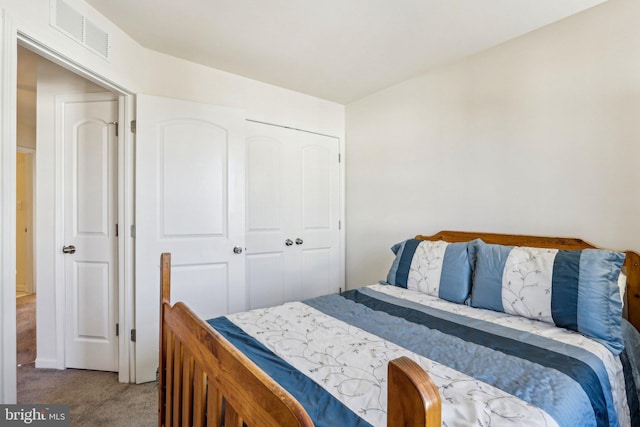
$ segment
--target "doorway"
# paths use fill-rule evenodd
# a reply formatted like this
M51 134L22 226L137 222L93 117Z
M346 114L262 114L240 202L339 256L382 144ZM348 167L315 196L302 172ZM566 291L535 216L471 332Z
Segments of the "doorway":
M32 150L18 146L16 158L16 279L16 298L28 296L34 294L35 290L33 284L33 208L33 170L34 160Z
M77 266L62 255L62 242L69 227L63 220L76 207L64 209L64 196L77 190L78 185L65 189L64 178L78 169L77 164L69 170L60 145L67 139L78 135L65 135L61 131L60 114L56 115L66 100L70 105L73 97L90 97L89 104L95 105L97 93L106 93L104 88L52 62L29 49L18 44L17 114L18 122L16 136L19 151L29 151L33 160L33 204L33 234L27 240L31 242L33 250L29 260L34 264L35 278L30 286L37 290L35 305L35 328L37 332L35 365L39 368L52 368L63 369L68 366L65 327L78 318L76 314L88 311L82 308L74 313L66 309L72 304L65 300L65 295L82 305L82 295L78 300L78 284L70 289L67 285L67 276L78 278L97 271L90 268L78 273L64 274ZM106 233L111 239L113 264L107 274L112 281L115 294L108 294L109 325L101 323L74 325L80 336L95 341L95 331L108 329L103 333L116 343L115 352L111 352L111 370L118 371L119 358L115 333L118 316L117 278L117 244L113 231L117 214L117 140L115 136L118 117L118 94L110 94L111 114L105 124L111 133L109 162L111 168L108 200L110 204L109 229ZM70 126L75 126L79 136L98 133L99 120L86 116ZM84 208L83 227L90 227L96 220L96 216L89 218ZM92 292L82 293L90 303L100 303L103 298L96 298ZM94 188L87 188L85 179L80 186L85 190L85 196L90 196L98 181L92 181ZM101 275L89 274L88 284ZM88 200L83 206L95 206L94 200ZM85 161L96 160L96 156L89 154ZM93 151L102 152L102 148L92 147ZM16 248L20 238L16 234ZM21 202L17 200L17 213ZM100 369L93 366L85 366L92 369ZM84 367L74 363L74 367Z
M37 81L37 55L19 47L18 51L16 144L16 299L16 317L17 363L19 374L25 370L33 368L36 357L36 307L35 280L33 219L34 205L34 191L37 101L36 95Z

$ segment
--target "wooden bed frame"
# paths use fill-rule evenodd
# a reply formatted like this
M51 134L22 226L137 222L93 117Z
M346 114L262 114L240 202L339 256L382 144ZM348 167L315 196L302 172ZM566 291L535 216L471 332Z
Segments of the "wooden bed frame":
M198 317L183 303L170 304L170 277L171 255L166 253L161 255L161 288L159 369L158 376L159 402L159 426L221 426L230 427L313 426L313 422L299 402L204 321ZM388 426L419 427L441 426L441 403L437 388L425 371L408 358L404 357L389 362L388 395ZM480 238L489 243L575 250L596 247L580 239L449 231L442 231L432 236L415 236L422 240L444 240L450 242L462 242ZM628 250L625 265L627 277L627 317L636 328L640 330L640 255Z

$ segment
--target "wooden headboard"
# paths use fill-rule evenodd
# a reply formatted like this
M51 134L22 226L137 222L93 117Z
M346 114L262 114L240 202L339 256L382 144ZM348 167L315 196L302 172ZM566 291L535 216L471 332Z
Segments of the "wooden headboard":
M569 250L576 250L597 247L580 239L574 238L550 237L471 232L451 231L440 231L432 236L418 235L415 239L428 240L444 240L448 242L464 242L480 238L486 243L519 246L550 248ZM640 330L640 255L632 251L624 251L626 255L624 267L627 278L626 305L627 319L634 325L636 329Z

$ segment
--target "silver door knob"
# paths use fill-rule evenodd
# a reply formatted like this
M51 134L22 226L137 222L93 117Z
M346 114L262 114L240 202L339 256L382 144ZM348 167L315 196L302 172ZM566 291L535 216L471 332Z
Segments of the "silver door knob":
M287 246L291 246L293 245L293 241L291 239L287 239L285 242L286 247Z
M300 238L296 238L295 242L297 246L298 245L302 245L303 244L303 240Z
M65 246L62 248L62 252L66 254L74 254L76 251L76 249L74 245L68 245L70 246Z
M243 248L239 246L237 246L233 248L234 255L235 254L241 254L243 252Z

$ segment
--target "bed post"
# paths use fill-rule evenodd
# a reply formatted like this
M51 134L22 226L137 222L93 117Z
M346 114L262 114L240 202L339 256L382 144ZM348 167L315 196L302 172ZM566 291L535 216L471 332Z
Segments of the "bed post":
M637 252L627 251L625 263L627 278L627 285L626 296L627 302L626 306L628 319L635 327L636 329L640 330L640 256Z
M388 369L388 402L387 427L399 426L406 427L441 427L441 400L437 387L426 372L414 361L404 356L389 362Z
M166 374L165 365L166 355L165 353L167 348L166 343L166 339L167 335L165 330L164 313L165 304L170 306L170 279L171 257L171 253L162 253L160 259L161 269L160 286L161 284L160 307L160 327L159 348L158 387L158 423L159 427L164 426L166 413L164 404L166 393L165 386Z

